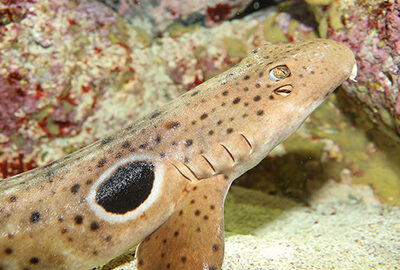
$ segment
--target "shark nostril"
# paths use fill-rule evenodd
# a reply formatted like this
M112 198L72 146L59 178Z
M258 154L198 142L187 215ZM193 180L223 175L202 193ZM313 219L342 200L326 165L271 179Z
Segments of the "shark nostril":
M285 85L283 86L282 86L274 90L273 93L278 96L282 98L286 97L290 95L293 89L294 88L290 85Z
M273 81L278 81L288 77L291 75L290 69L285 65L279 65L270 70L269 75L270 79L275 80Z

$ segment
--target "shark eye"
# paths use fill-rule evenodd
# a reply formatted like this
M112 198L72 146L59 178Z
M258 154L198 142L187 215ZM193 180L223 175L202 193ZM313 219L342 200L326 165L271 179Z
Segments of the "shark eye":
M288 77L291 75L290 69L285 65L279 65L270 70L269 75L270 79L275 80L273 81L278 81Z

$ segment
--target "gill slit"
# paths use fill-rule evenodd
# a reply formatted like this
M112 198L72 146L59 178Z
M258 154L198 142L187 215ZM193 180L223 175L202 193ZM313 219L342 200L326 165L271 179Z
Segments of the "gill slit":
M232 160L233 162L232 166L234 166L235 162L235 159L232 153L225 145L221 144L220 144L226 151Z
M193 180L188 177L174 164L170 162L170 164L174 167L175 167L176 170L186 179L191 182L193 182Z
M253 147L248 137L242 133L239 133L245 141L249 147L250 149L249 155L250 154L253 152Z
M214 175L216 172L215 168L209 160L208 158L207 158L203 155L200 156L206 161L206 162L210 167L212 170Z

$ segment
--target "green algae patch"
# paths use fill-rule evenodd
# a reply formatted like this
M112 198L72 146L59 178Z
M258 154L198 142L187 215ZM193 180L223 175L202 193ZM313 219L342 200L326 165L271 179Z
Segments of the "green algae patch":
M275 23L276 13L272 13L263 23L264 29L264 38L268 41L272 43L285 42L289 42L289 40L284 33L280 27Z
M225 204L225 230L227 234L252 234L256 232L256 230L264 226L268 223L276 219L286 211L286 210L296 206L297 204L290 200L285 198L277 200L277 196L271 196L259 191L252 190L237 186L232 186L228 193Z
M223 40L224 45L227 50L229 58L244 58L247 54L247 47L245 43L239 39L230 37L224 37Z
M196 31L202 28L200 24L196 24L184 25L183 23L179 22L175 22L168 27L166 31L170 34L171 37L176 38L177 38L185 34L186 33L191 33Z
M147 32L143 29L138 27L133 27L136 33L136 37L137 41L138 41L146 48L150 47L152 40L152 36Z

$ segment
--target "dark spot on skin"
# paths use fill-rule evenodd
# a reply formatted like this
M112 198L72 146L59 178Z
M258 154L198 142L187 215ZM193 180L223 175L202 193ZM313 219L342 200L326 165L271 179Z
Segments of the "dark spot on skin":
M40 212L36 211L34 212L32 212L30 219L32 223L36 223L41 220L41 216Z
M315 71L312 71L309 73L314 74L315 74Z
M258 110L257 113L258 116L260 116L264 114L264 111L262 110Z
M64 221L63 217L61 215L60 217L59 215L58 220L60 223Z
M76 215L74 219L76 224L78 225L82 224L83 220L83 216L79 215Z
M112 236L110 235L106 237L105 240L106 242L110 242L112 238Z
M124 149L130 148L131 144L131 143L127 141L123 143L122 146Z
M228 95L228 91L224 91L222 94L223 96L227 96Z
M184 264L186 261L186 257L184 255L181 259Z
M9 255L12 254L13 251L12 248L6 248L5 250L5 254Z
M212 250L215 252L219 250L219 245L218 244L214 244L212 247Z
M269 59L269 56L264 56L264 59L267 59L265 60Z
M274 98L273 94L272 96L271 94L269 97L270 100L273 100Z
M190 123L193 125L197 124L196 123L196 121L194 120Z
M74 184L76 185L72 186L70 190L71 190L71 193L75 194L79 191L80 187L80 185L78 184Z
M179 215L182 215L183 214L183 210L180 210L179 213Z
M90 229L93 231L97 230L98 228L99 230L99 224L95 221L93 221L90 225Z
M165 254L166 253L161 253L161 258L164 258Z
M205 113L203 113L200 117L201 120L203 120L209 116Z
M146 148L147 147L147 143L144 143L140 145L139 148L142 149Z
M140 205L148 198L152 189L154 180L154 167L151 162L137 161L126 164L118 168L107 180L102 183L97 191L96 198L96 202L108 212L119 214L124 214L129 211L136 209Z
M232 128L228 128L227 130L227 134L229 134L233 132L233 129Z
M9 198L10 202L16 202L17 201L17 197L14 195L13 195Z
M248 115L249 114L245 113L242 115L242 118L246 118Z
M171 144L174 146L177 144L174 140Z
M202 98L201 101L201 103L205 103L206 101L206 99Z
M227 104L224 102L220 104L222 105L221 106L223 107Z
M62 235L63 234L67 233L68 230L65 228L64 227L61 231Z
M69 242L73 242L73 238L71 237L69 237L67 238Z
M186 147L192 146L191 145L193 144L193 140L189 139L188 141L187 139L185 143Z
M170 267L170 264L169 262L166 266L169 270Z
M94 255L98 255L98 251L96 250L95 250L91 253Z
M217 267L213 265L211 265L210 267L209 265L209 270L217 270Z
M260 100L261 98L262 97L258 95L256 96L252 99L256 102Z
M213 210L215 209L215 205L210 205L210 209Z
M155 139L155 141L157 144L161 142L161 137L159 136L158 135Z
M169 122L164 125L165 128L168 129L174 129L180 127L180 123L175 121L171 121L173 122Z
M213 135L214 133L213 129L212 131L211 129L208 133L209 135Z
M106 158L103 158L98 162L97 167L100 168L104 166L106 164L107 160Z
M175 230L174 235L176 238L179 234L179 232L177 231L176 232Z
M197 95L199 92L200 91L196 91L191 94L192 97Z
M30 264L38 264L39 262L39 258L35 257L32 257L30 260Z
M199 216L200 214L200 210L196 210L195 213L196 216Z
M189 161L189 160L186 156L184 159L184 163L188 163Z
M248 87L244 87L244 91L248 91L250 89Z
M256 88L260 88L261 86L258 82L255 86Z
M217 125L219 125L223 123L222 119L221 121L220 119L217 123Z
M115 156L116 160L117 159L121 158L123 154L120 152L118 152Z
M260 72L259 75L260 78L263 77L264 73L263 75L263 72Z
M245 102L244 105L246 107L249 105L248 102Z
M150 118L151 119L153 119L157 117L162 113L160 112L156 112L152 114Z
M143 259L140 259L138 263L140 264L138 265L143 265Z
M8 236L9 239L11 239L15 236L14 235L13 233L9 233Z
M240 102L240 98L238 97L236 97L233 101L232 103L234 104L238 104Z
M165 153L160 153L160 157L163 158L165 157Z
M246 80L250 79L250 76L249 75L245 75L243 79Z
M194 188L193 186L193 191L197 190L197 189L196 185Z
M190 204L194 204L195 202L195 200L191 200Z
M163 241L164 245L167 241L167 239L164 239Z
M101 141L101 145L105 145L112 141L114 139L112 137L108 137L106 138Z
M204 218L204 220L208 220L209 217L206 215L202 218Z

